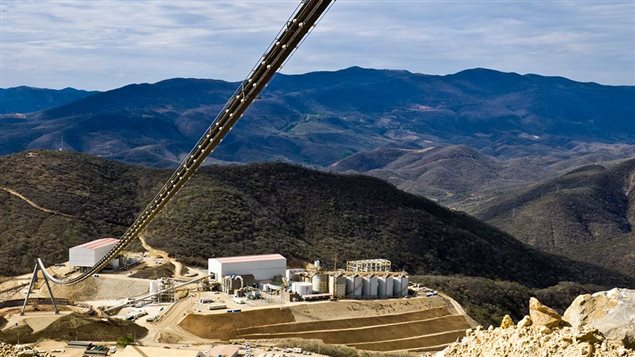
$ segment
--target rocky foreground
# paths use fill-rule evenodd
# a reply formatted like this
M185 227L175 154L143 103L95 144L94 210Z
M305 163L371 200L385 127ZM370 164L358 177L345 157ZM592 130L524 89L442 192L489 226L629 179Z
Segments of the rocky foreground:
M503 318L500 327L484 329L480 326L473 330L467 330L465 337L433 356L438 357L471 356L587 356L628 357L635 356L635 290L621 289L611 289L613 290L578 296L566 311L563 318L554 310L542 304L535 298L530 299L529 314L516 324L508 315Z

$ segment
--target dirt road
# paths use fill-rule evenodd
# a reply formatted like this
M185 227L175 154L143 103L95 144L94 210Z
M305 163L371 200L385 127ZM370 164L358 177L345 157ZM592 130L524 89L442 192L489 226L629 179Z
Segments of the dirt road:
M8 193L12 195L21 199L34 208L35 208L41 211L70 218L75 218L71 215L70 215L53 210L42 207L37 204L23 195L14 190L4 187L0 187L0 190L3 190Z
M158 322L145 325L148 330L148 335L141 341L146 345L150 346L155 345L159 345L167 343L209 343L209 340L197 336L187 331L179 326L180 321L193 311L193 307L197 300L195 294L175 303L160 319Z
M196 275L188 276L184 276L183 273L184 268L188 270L184 265L175 259L170 257L168 253L164 251L151 247L147 242L144 233L139 234L139 239L143 247L148 253L148 255L155 258L162 257L166 260L173 264L175 268L175 272L174 279L190 279L200 274L196 270L190 269L191 271L196 272Z

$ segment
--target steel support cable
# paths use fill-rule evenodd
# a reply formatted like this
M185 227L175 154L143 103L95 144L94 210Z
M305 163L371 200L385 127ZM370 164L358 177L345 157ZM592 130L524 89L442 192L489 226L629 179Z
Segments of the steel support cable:
M40 259L37 259L42 271L52 283L62 285L70 285L83 281L93 274L101 270L113 259L123 251L156 216L161 210L184 185L201 165L209 154L216 148L249 106L264 88L279 69L294 52L321 17L335 0L303 0L267 49L257 65L253 67L248 76L238 87L213 122L165 184L122 236L118 243L93 267L79 276L65 279L59 279L50 275Z

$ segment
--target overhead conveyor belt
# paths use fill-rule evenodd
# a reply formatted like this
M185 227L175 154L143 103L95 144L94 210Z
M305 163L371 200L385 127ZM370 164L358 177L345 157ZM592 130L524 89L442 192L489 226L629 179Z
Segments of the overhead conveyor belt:
M61 279L52 276L47 272L43 263L38 258L38 263L42 271L51 282L61 285L69 285L78 283L103 269L127 247L153 220L162 209L186 183L201 165L207 157L219 144L254 100L301 43L305 37L334 2L334 0L303 0L283 27L260 60L241 84L191 151L145 209L141 213L122 236L117 244L92 268L78 276Z

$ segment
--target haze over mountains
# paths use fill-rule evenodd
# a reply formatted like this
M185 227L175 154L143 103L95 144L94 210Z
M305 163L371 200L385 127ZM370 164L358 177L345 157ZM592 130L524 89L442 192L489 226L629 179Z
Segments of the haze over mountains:
M335 170L363 172L385 179L403 189L439 200L445 204L465 209L482 198L487 198L504 188L527 184L563 173L570 168L589 163L624 158L635 155L635 107L635 87L573 82L565 78L505 73L484 69L473 69L445 76L415 74L405 71L377 70L353 67L335 72L317 72L294 76L278 75L215 153L212 159L232 162L287 161ZM73 150L129 162L162 167L174 166L196 140L238 85L216 80L173 79L151 84L133 85L89 96L67 104L27 115L27 119L5 119L0 122L0 155L35 148Z

